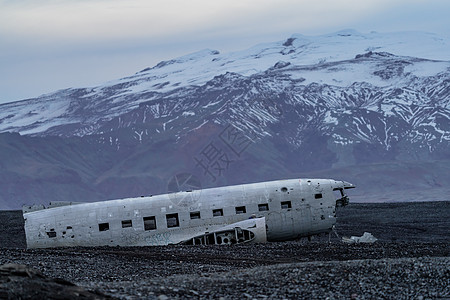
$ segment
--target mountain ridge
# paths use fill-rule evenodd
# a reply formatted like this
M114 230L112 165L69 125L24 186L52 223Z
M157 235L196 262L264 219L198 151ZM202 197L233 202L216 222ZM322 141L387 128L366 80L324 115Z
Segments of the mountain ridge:
M35 188L36 201L84 198L88 201L164 192L165 183L175 174L188 172L200 178L204 186L244 183L312 174L333 175L340 169L358 182L352 182L372 192L381 190L410 199L420 190L442 191L450 182L446 169L450 160L450 61L413 57L383 50L409 48L412 42L435 41L413 51L420 53L429 47L449 44L433 35L408 33L402 40L400 34L362 34L351 31L343 31L334 34L308 38L294 35L284 41L260 45L240 52L222 54L214 50L205 50L147 68L131 76L93 88L66 89L34 99L0 105L0 132L4 132L0 152L14 144L18 153L7 152L20 165L34 165L33 172L29 177L29 168L16 168L2 157L0 167L3 173L28 183ZM365 168L381 175L383 169L392 184L363 172L366 178L356 175L358 168ZM0 191L0 198L7 204L11 195L24 193L18 186ZM38 156L29 153L26 148L41 144L42 150ZM205 154L213 150L220 159L209 162ZM70 196L60 190L62 185L72 183ZM61 177L67 181L58 187L54 179ZM54 153L55 159L46 158L45 152ZM59 191L53 196L45 191L46 186L52 191ZM411 186L405 181L409 173L413 181ZM58 154L54 149L64 149L64 154ZM430 56L442 52L439 47ZM352 53L362 48L369 51ZM8 131L21 133L18 137Z

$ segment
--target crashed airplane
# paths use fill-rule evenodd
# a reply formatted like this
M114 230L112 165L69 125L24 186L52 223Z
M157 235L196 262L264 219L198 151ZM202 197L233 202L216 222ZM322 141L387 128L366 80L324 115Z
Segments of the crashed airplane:
M42 206L23 206L27 248L38 248L84 246L150 246L176 244L204 245L213 244L227 244L289 240L330 232L336 222L336 206L346 206L349 200L344 190L356 187L348 182L329 179L291 179L187 191L161 195L86 203L59 202L51 204L46 209Z

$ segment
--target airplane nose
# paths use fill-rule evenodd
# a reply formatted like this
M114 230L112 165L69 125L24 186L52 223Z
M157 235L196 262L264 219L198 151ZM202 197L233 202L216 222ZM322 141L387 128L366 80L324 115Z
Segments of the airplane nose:
M347 189L356 188L356 186L348 182L344 181L343 180L343 185L344 189Z

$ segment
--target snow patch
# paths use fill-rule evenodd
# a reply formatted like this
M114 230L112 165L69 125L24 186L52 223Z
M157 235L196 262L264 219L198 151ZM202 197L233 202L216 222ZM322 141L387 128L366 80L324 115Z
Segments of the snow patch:
M182 116L194 116L195 114L195 112L191 111L186 111L182 113Z

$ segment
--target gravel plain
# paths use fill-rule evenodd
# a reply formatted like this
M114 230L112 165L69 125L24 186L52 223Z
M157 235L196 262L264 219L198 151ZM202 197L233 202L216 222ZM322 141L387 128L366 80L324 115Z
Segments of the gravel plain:
M170 299L174 298L213 299L290 299L294 298L317 299L450 299L450 202L429 202L423 203L369 204L352 204L338 211L337 231L342 235L361 235L365 230L370 232L380 240L373 244L343 244L334 236L328 241L328 235L317 238L311 242L305 240L274 243L226 246L111 247L48 249L25 250L25 246L20 212L0 212L0 221L5 225L0 231L0 265L8 263L24 264L50 278L61 278L95 294L94 299L108 298L131 299Z

